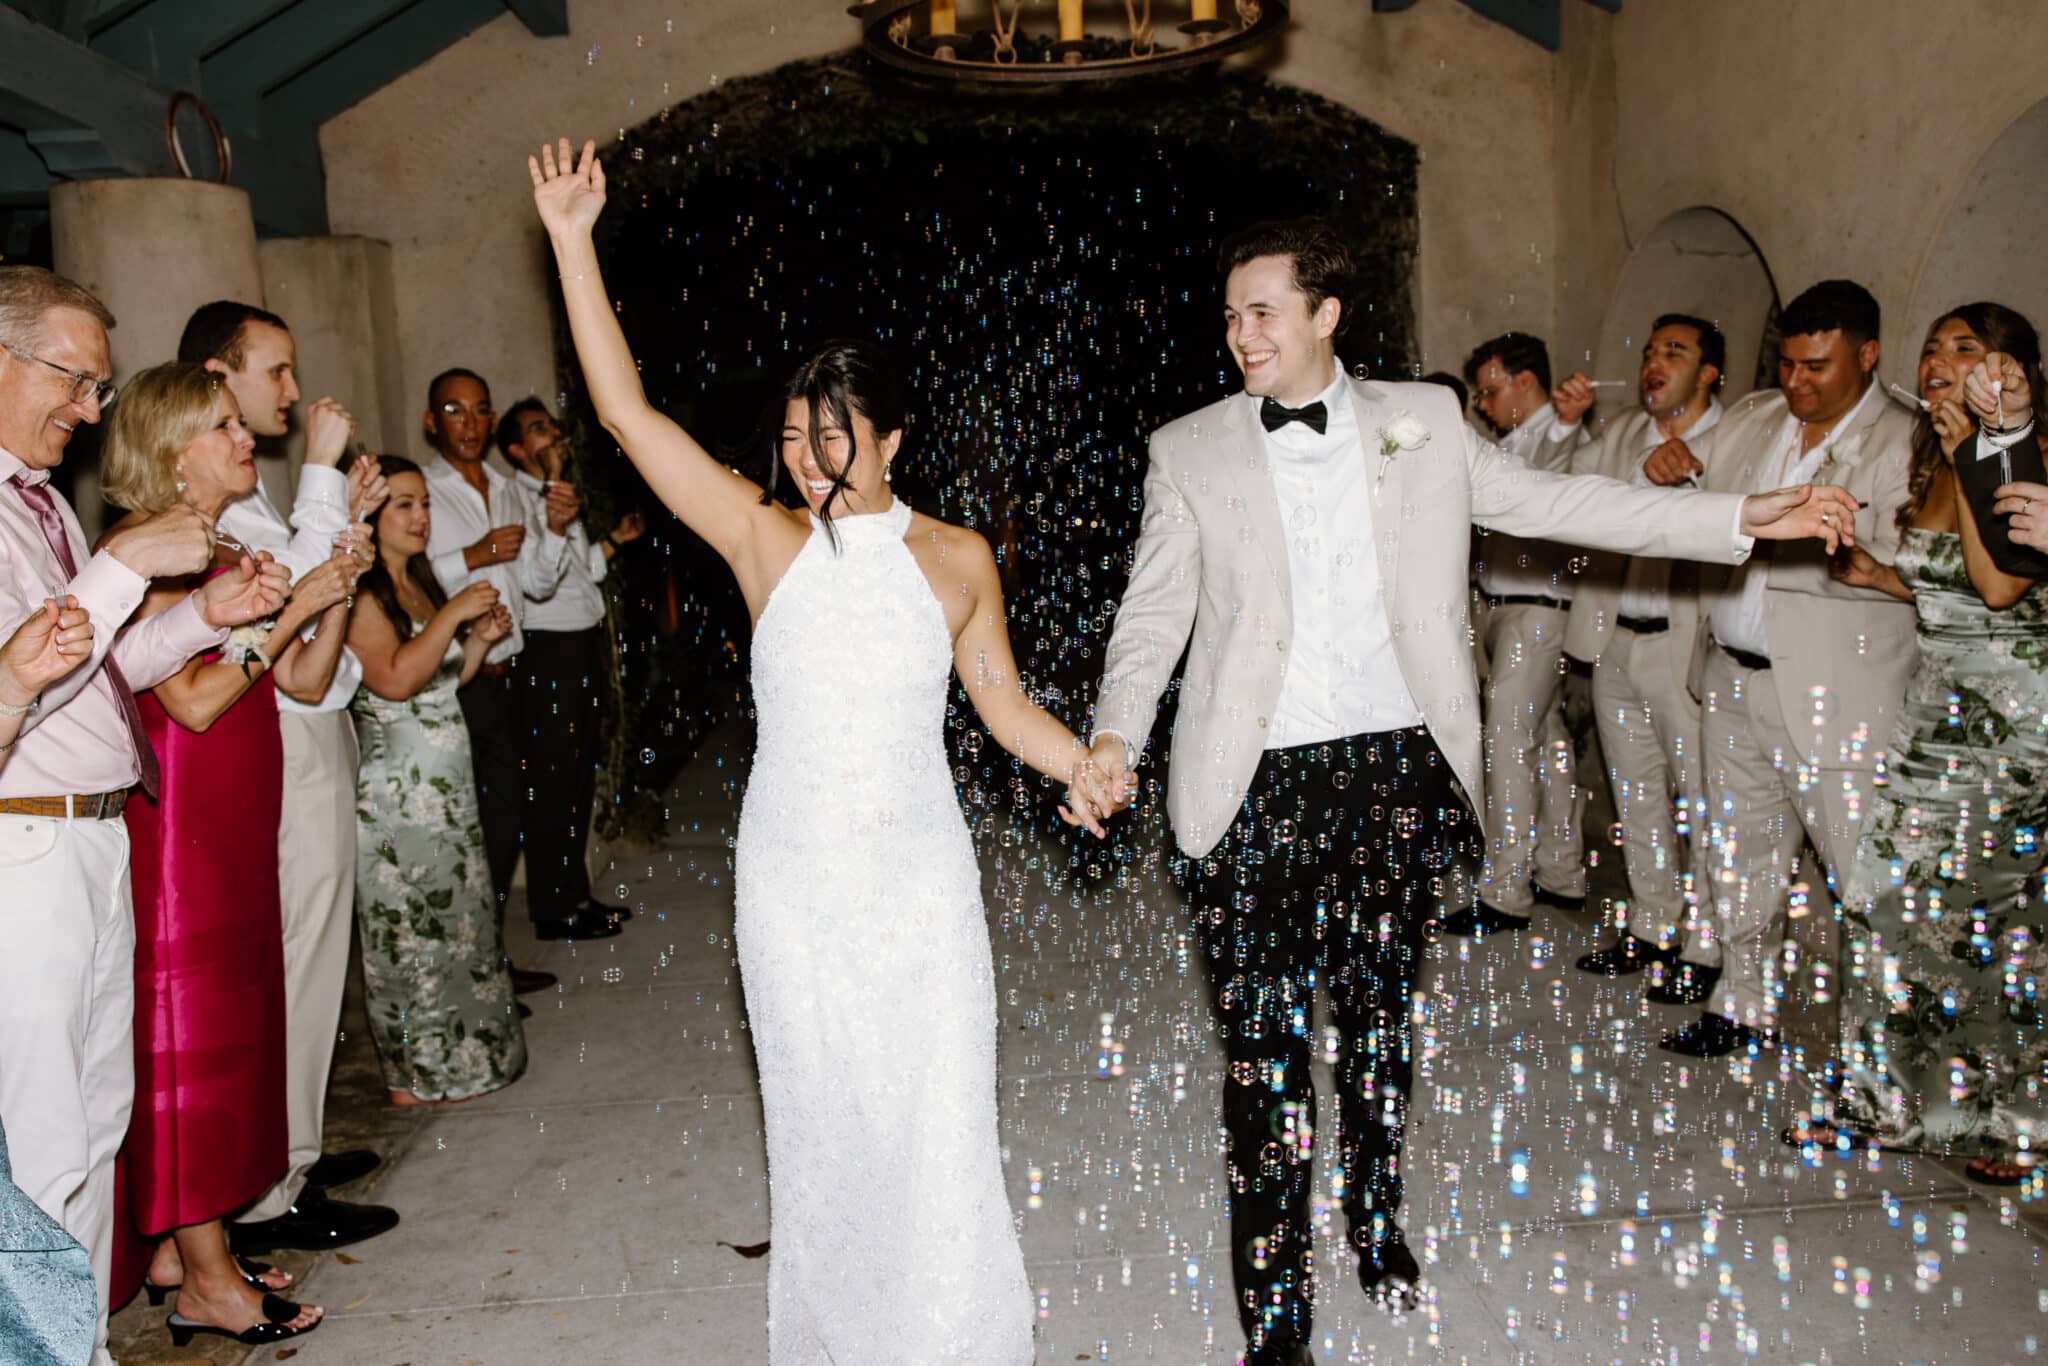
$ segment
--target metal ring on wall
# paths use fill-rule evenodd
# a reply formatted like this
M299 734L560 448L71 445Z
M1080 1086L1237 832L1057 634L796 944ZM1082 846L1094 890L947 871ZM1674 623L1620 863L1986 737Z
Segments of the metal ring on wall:
M196 178L178 137L177 117L182 107L189 104L203 120L213 143L218 172L214 178L217 183L228 184L231 171L231 145L220 123L196 93L180 90L172 95L166 107L164 133L167 149L185 178Z

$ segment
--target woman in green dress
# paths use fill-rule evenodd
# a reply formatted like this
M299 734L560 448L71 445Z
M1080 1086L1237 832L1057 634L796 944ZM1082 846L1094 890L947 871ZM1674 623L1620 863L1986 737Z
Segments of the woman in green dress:
M501 946L484 850L469 739L456 691L476 674L491 643L508 633L512 620L491 585L479 580L449 599L440 587L425 556L431 509L424 477L412 462L386 456L379 461L390 494L375 522L377 563L359 579L348 644L361 661L365 683L351 704L361 753L357 791L359 838L357 899L369 1020L394 1105L465 1100L510 1084L524 1071L527 1051Z
M2048 988L2048 912L2043 912L2043 834L2048 832L2048 588L2001 574L1990 562L1954 476L1953 457L1978 424L1963 402L1963 380L1986 356L2003 352L2023 366L2038 414L2042 393L2039 340L2025 318L1994 303L1953 309L1930 328L1918 370L1924 412L1916 436L1909 496L1899 513L1902 541L1894 566L1880 565L1859 547L1837 577L1912 600L1919 619L1916 660L1848 888L1841 1089L1836 1118L1854 1142L1970 1158L1969 1175L1988 1184L2017 1184L2048 1137L2048 1102L2042 1070L2048 1059L2039 992Z

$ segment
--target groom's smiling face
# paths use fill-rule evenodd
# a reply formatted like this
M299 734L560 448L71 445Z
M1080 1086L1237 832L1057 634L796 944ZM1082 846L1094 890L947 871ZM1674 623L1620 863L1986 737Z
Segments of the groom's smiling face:
M1260 256L1232 269L1225 286L1225 318L1228 344L1244 375L1246 392L1255 397L1269 397L1293 407L1305 404L1326 388L1334 376L1334 337L1341 305L1331 297L1313 306L1296 282L1292 259L1285 256Z

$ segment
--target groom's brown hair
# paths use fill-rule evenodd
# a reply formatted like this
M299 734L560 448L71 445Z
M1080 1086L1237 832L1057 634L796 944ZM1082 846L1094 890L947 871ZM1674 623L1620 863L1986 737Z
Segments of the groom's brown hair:
M1327 222L1317 216L1258 222L1224 239L1219 251L1219 281L1226 284L1233 270L1259 257L1288 257L1294 284L1307 298L1308 309L1312 314L1326 298L1336 298L1340 307L1337 332L1341 335L1350 320L1355 267L1350 251Z

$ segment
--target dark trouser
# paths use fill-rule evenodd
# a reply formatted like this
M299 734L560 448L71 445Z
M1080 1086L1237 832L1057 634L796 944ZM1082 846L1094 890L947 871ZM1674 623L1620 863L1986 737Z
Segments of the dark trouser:
M489 872L501 917L520 849L526 739L520 721L519 693L521 661L515 656L510 672L497 676L481 672L457 693L470 738L479 798L481 824Z
M1316 1100L1310 1073L1313 988L1323 984L1340 1042L1337 1064L1344 1212L1354 1247L1369 1245L1393 1222L1402 1195L1401 1155L1411 1078L1410 999L1428 921L1436 912L1443 877L1478 838L1477 824L1453 784L1450 766L1424 727L1265 752L1239 814L1215 850L1190 868L1191 897L1206 954L1229 1070L1223 1089L1235 1289L1251 1363L1271 1360L1309 1340L1313 1305L1311 1198Z
M603 654L599 628L576 631L528 630L517 676L528 760L523 823L529 908L535 923L562 920L590 900L586 853L602 716L600 686Z

